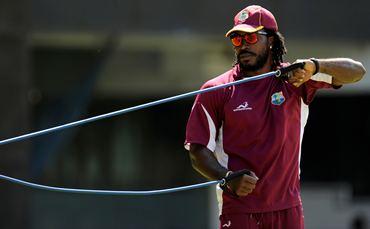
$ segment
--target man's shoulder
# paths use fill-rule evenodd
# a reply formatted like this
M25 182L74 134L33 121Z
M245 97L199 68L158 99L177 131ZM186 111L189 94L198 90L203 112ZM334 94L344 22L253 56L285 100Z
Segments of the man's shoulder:
M231 82L235 81L234 75L235 75L234 67L226 72L220 75L209 80L203 84L202 88L206 88L215 86L220 85Z

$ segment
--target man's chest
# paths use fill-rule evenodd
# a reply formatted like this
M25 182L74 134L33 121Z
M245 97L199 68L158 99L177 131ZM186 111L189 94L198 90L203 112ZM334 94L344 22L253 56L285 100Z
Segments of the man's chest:
M228 100L223 107L224 120L224 124L230 127L238 129L246 129L255 128L259 129L264 127L267 125L281 125L288 121L295 116L299 115L299 104L300 102L297 96L282 83L269 82L261 85L255 85L254 87L241 85L240 87L236 87Z

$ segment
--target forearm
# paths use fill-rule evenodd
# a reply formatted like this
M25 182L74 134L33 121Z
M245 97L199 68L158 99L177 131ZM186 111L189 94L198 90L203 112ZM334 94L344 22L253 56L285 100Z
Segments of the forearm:
M363 76L366 72L366 70L360 62L347 58L332 58L328 59L318 59L319 65L319 72L327 74L333 76L333 85L339 85L357 82L357 81L361 80Z
M205 147L201 145L197 144L191 144L189 153L191 161L193 168L206 178L210 180L219 180L223 178L227 174L228 170L219 164L219 163L211 151Z

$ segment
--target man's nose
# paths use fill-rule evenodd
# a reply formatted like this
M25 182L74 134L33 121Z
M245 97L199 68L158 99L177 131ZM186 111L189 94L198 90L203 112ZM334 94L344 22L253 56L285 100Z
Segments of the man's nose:
M240 47L242 49L248 49L251 45L251 44L247 42L246 42L243 38L242 43Z

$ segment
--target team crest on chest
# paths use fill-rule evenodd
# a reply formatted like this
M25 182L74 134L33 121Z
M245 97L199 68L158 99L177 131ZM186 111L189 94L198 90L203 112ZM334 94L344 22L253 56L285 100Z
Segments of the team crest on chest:
M280 105L285 102L285 98L282 91L274 93L271 97L271 103L274 105Z

